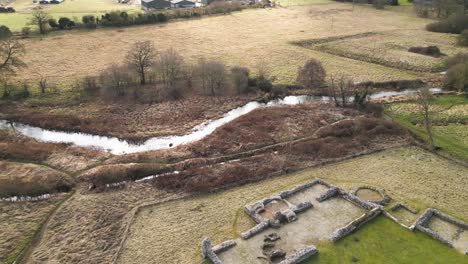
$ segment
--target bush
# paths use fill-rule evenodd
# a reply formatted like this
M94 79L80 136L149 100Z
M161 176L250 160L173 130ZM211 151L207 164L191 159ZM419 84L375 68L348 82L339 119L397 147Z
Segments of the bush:
M257 78L256 83L257 88L262 91L266 93L272 92L271 91L273 86L272 82L268 79L262 76L261 76Z
M459 45L464 46L468 46L468 29L466 29L462 31L460 35L459 35L457 40L458 44Z
M31 29L30 27L23 27L21 31L21 35L26 37L30 35Z
M320 62L314 59L309 59L304 66L299 68L296 81L300 84L307 88L315 88L319 87L324 83L326 75L326 73Z
M12 32L11 31L8 27L1 25L0 26L0 40L3 39L10 38L12 36Z
M87 15L82 17L82 22L85 28L91 29L95 29L97 26L96 18L92 15Z
M277 85L279 86L274 86L272 90L272 96L275 98L280 98L285 96L288 95L289 91L288 91L287 87Z
M429 56L438 57L442 56L443 55L440 50L437 46L430 46L426 47L412 47L407 51L411 52Z
M58 28L59 26L59 24L58 24L56 19L52 18L51 17L48 21L49 26L52 28Z
M458 64L462 64L468 62L468 53L459 53L455 55L446 59L444 62L445 65L447 69Z
M372 4L374 8L379 9L384 9L386 4L388 4L387 0L373 0Z
M76 26L74 21L66 17L61 17L58 22L59 26L60 29L62 30L67 29L71 29Z
M235 66L231 68L231 75L230 75L233 86L237 92L238 94L242 94L250 92L249 91L249 76L250 72L248 68L237 66Z
M463 30L468 29L468 15L462 14L456 13L458 14L453 14L447 18L436 22L431 23L426 26L426 29L429 31L443 33L447 33L460 34Z
M468 92L468 62L463 62L465 63L459 63L449 68L447 72L445 77L444 86L446 89L459 91L460 92Z

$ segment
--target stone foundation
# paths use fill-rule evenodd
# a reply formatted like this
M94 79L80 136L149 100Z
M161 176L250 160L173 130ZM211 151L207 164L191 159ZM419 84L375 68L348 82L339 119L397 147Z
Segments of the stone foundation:
M293 255L286 257L287 258L279 263L280 264L296 264L300 263L305 260L311 257L317 253L318 251L315 246L308 246L306 247L305 247L296 251Z
M387 195L384 189L372 186L367 185L363 185L358 187L350 193L356 196L357 196L358 191L361 190L365 189L374 191L378 193L383 198L379 200L369 200L369 202L381 205L386 205L391 201L391 197Z
M382 213L383 209L379 207L377 207L364 214L347 225L343 227L338 229L332 233L330 240L333 242L335 242L339 240L343 237L353 232L366 223Z

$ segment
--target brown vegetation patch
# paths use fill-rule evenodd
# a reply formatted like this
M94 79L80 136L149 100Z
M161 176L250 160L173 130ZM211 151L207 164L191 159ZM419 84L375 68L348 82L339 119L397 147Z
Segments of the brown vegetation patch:
M144 177L169 171L166 166L155 163L141 164L129 163L131 164L117 164L105 165L94 168L87 171L80 175L79 180L89 182L93 184L97 187L102 187L107 184L115 183L125 181L134 181Z
M313 103L315 104L309 104L294 106L273 107L258 109L231 122L219 128L212 134L203 140L186 147L193 152L195 156L205 156L240 152L249 150L264 146L311 135L319 128L347 117L357 116L359 112L353 109L345 109L333 107L327 104Z
M97 149L71 146L64 144L45 143L23 136L12 131L4 130L0 130L0 159L28 161L43 162L53 167L72 172L80 171L94 166L109 155L104 152Z
M42 239L26 261L32 263L111 263L113 257L116 253L128 219L128 212L138 205L147 202L162 202L178 198L179 194L161 191L144 184L127 185L124 190L94 194L90 194L84 191L79 191L64 203L60 209L50 219Z
M406 131L390 122L372 118L359 118L355 120L345 120L323 128L317 131L318 138L289 143L278 147L277 151L245 157L240 159L204 166L192 166L178 174L165 177L159 177L154 180L157 187L173 189L183 189L187 191L206 191L230 185L255 181L269 176L276 175L327 162L333 161L395 146L406 144L408 139Z
M16 203L0 202L0 263L11 262L18 253L22 251L24 247L28 246L29 241L38 228L38 227L63 198L62 196L55 196L47 200L36 202L26 202Z
M58 192L67 192L72 188L73 182L71 178L65 174L47 167L35 164L17 163L0 161L0 197L23 196L37 196L42 194Z

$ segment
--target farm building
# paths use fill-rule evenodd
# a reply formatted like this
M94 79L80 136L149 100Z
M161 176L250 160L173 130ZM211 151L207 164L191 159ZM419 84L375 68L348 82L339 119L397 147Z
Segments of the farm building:
M197 6L199 6L196 1L184 0L142 0L141 4L143 10L151 11L154 10L158 10L174 8L193 8Z
M182 0L172 0L171 3L172 3L172 7L177 8L192 8L196 6L196 3L194 1Z
M150 11L154 10L158 10L169 9L172 7L172 3L170 1L164 0L143 0L141 1L142 9L145 10Z

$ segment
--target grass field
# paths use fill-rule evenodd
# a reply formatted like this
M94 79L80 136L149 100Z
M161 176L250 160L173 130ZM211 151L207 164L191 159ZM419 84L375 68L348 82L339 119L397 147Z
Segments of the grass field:
M421 74L401 69L338 56L290 44L297 41L363 33L369 31L369 24L373 25L372 31L379 32L384 35L382 42L397 42L408 37L408 29L416 32L416 36L427 39L426 43L450 43L456 38L452 35L428 33L423 28L430 20L417 18L414 14L376 10L366 6L356 6L353 11L351 4L335 3L282 8L246 10L228 15L173 22L162 25L138 26L121 29L104 29L91 32L78 31L55 34L45 38L23 39L27 52L25 60L29 67L18 74L18 78L29 79L37 79L36 69L41 69L42 74L58 80L69 80L81 76L97 73L110 64L122 62L126 53L134 42L147 39L154 41L158 51L173 47L185 57L187 62L194 62L201 56L221 59L229 65L242 65L254 69L258 62L268 58L268 66L279 83L293 83L296 78L297 68L310 58L315 58L321 61L329 75L345 75L351 77L356 81L385 81L399 79L429 78L428 74ZM61 47L52 49L41 49L40 53L35 51L40 47ZM410 57L415 55L404 52L400 55ZM364 43L370 49L374 43ZM386 32L392 33L385 38ZM58 71L56 65L62 65Z
M467 125L468 119L468 98L460 96L443 96L437 97L433 105L432 116L434 139L436 146L440 147L442 152L452 155L457 158L464 160L468 160L468 129ZM395 103L386 106L386 111L392 118L410 129L419 137L426 141L428 140L426 131L422 123L422 119L416 104L407 102L405 103Z
M81 17L84 15L99 15L107 11L121 10L134 11L140 10L140 5L126 4L120 4L114 0L100 0L96 1L92 0L67 0L60 4L42 5L32 3L32 0L16 0L7 6L15 7L16 13L9 14L0 14L0 25L5 25L15 31L19 31L29 23L34 8L40 7L45 11L51 14L54 18L67 17L81 21Z
M399 201L403 201L420 210L430 207L435 207L464 220L468 219L468 208L463 205L468 196L463 187L468 184L465 176L468 172L466 168L455 164L417 148L412 147L388 150L375 154L324 166L247 185L212 194L207 194L155 206L144 209L137 217L119 260L120 263L154 262L181 263L196 263L200 258L199 243L204 236L212 238L214 244L236 237L254 224L243 211L243 206L248 203L314 178L319 177L344 187L348 190L362 184L366 184L384 187L393 198ZM375 258L385 257L392 260L405 262L411 256L417 256L420 262L432 260L433 253L442 251L442 247L432 244L430 238L408 233L392 241L406 240L407 236L415 236L408 239L407 244L393 243L391 250L379 252L382 256L375 256ZM331 258L338 263L333 252L326 253L332 246L324 246L324 264ZM433 251L418 246L414 247L405 246L424 239L421 245L427 244L432 248L439 248ZM446 247L446 253L449 258L461 259L461 254ZM407 259L391 256L397 251L406 251ZM384 237L383 234L368 234L370 240ZM387 227L386 222L370 225L372 233L372 226ZM359 252L371 249L371 245L363 245ZM347 247L343 244L338 244L342 253ZM375 245L388 245L383 242ZM348 252L345 256L352 254Z
M403 263L423 264L424 263L464 263L467 258L455 250L450 248L420 232L413 233L397 225L387 218L379 217L368 223L357 232L339 241L335 244L324 243L318 245L319 254L304 263L310 264L323 263L331 264L352 263L353 259L357 259L356 263L365 263L369 264L380 263L396 264Z

